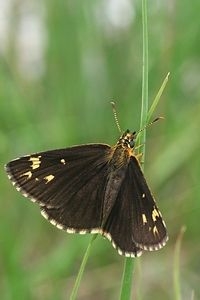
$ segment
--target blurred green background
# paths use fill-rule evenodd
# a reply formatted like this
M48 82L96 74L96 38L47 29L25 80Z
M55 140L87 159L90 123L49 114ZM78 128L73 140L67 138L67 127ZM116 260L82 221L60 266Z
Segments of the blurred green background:
M116 100L120 124L123 129L139 130L141 99L142 55L141 1L126 0L30 1L16 0L8 1L0 0L0 148L1 162L0 183L1 187L0 232L0 287L1 299L68 299L90 236L70 235L55 228L41 217L38 207L21 196L11 185L3 169L3 165L10 160L22 155L42 150L66 147L71 145L92 142L115 144L119 136L113 117L110 101ZM152 102L166 74L171 73L169 81L154 116L164 116L165 120L158 123L148 129L146 148L145 175L154 193L167 225L170 239L166 246L162 250L144 254L140 259L136 259L133 287L133 299L174 299L173 281L174 259L174 250L182 225L187 227L182 241L180 256L180 271L181 299L200 299L199 285L200 279L200 179L200 135L199 130L200 100L200 4L199 0L189 1L149 1L148 17L149 21L149 101ZM123 268L124 258L118 255L109 242L100 237L94 243L77 299L118 299Z

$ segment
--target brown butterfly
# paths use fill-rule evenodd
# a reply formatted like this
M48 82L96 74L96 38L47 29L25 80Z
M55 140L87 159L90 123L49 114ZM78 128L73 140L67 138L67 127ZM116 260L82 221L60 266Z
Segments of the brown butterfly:
M165 245L168 238L164 221L147 184L140 166L138 157L134 151L136 135L137 136L136 132L131 133L128 129L122 135L114 147L104 144L91 144L81 145L63 149L53 150L38 153L18 158L8 163L5 168L9 178L18 191L19 191L26 197L39 204L42 215L58 228L65 230L69 233L99 233L108 239L117 250L120 255L124 255L130 257L140 256L143 250L151 251L160 249Z

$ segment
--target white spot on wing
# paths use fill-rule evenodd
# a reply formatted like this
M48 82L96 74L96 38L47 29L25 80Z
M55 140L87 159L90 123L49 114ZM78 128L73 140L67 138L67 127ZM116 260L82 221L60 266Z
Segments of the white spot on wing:
M30 179L32 176L32 172L30 171L27 172L22 174L21 173L20 177L25 176L27 176L27 179Z
M152 212L152 218L155 223L157 217L160 217L158 210L155 208L154 209Z
M55 176L51 174L43 178L46 180L45 184L49 183L50 181L54 179Z
M61 159L60 161L64 166L66 163L65 159Z
M156 235L159 236L159 234L158 230L156 226L153 227L153 233L155 237Z
M142 214L143 226L146 222L147 224L147 219L145 214Z
M41 163L40 159L41 157L42 156L38 156L36 157L31 157L30 156L29 161L33 162L32 163L31 167L33 170L39 168Z

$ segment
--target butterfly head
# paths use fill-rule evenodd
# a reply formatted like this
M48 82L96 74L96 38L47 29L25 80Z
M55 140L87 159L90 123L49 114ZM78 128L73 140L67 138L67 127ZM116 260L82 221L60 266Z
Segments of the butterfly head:
M123 147L133 149L135 146L136 135L136 131L132 132L129 132L131 131L127 129L122 135L120 138L118 143L122 145Z

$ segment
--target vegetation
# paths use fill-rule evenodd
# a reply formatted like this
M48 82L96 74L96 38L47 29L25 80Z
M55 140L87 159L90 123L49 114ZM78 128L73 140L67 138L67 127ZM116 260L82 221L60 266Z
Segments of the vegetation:
M28 1L15 1L11 2L6 31L0 47L0 151L2 166L0 176L1 189L0 232L0 281L1 299L42 299L68 299L76 278L81 262L90 239L90 235L71 235L57 229L40 216L38 207L21 196L10 184L3 169L4 164L15 157L44 150L66 147L76 144L98 142L115 144L119 136L113 117L110 101L116 100L120 126L124 129L138 130L140 125L142 78L142 26L140 1L121 1L126 4L118 10L120 1L59 1L52 0L32 3ZM162 250L143 254L141 258L135 260L132 299L200 299L199 285L200 273L199 249L200 179L199 137L200 91L199 85L200 71L199 13L200 5L199 0L194 0L192 4L185 0L171 3L158 1L149 2L148 13L149 35L149 104L150 106L168 72L171 76L153 117L162 116L166 119L148 128L146 140L145 175L156 198L169 232L169 242ZM115 299L119 298L124 261L105 238L99 237L93 243L89 258L78 293L78 299Z

